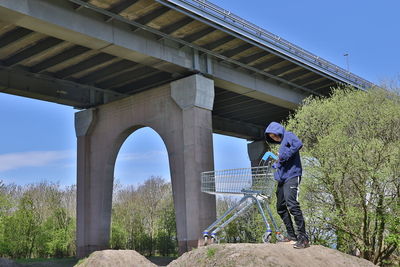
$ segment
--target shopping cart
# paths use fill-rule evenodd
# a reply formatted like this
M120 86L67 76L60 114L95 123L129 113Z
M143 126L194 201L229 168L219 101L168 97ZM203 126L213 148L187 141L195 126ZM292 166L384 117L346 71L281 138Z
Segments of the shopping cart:
M242 197L235 205L230 208L218 219L203 231L203 235L205 244L216 242L218 232L220 231L230 223L250 209L255 204L261 214L266 227L266 231L261 238L266 243L270 242L272 235L272 231L269 224L262 205L265 201L265 206L274 228L277 240L283 240L283 236L280 231L273 217L269 207L269 203L275 184L271 162L265 161L261 161L262 166L249 168L233 169L214 171L210 171L201 173L201 191L205 193L217 195L242 195Z

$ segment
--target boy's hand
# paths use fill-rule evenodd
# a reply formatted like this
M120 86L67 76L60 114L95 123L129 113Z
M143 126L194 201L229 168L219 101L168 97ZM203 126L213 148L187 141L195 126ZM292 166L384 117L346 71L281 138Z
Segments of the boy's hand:
M273 169L278 169L280 167L280 163L279 162L275 162L272 166Z

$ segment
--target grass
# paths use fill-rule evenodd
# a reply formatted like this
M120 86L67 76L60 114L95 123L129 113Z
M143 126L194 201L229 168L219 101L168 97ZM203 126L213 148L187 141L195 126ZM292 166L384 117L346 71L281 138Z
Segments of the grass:
M79 259L71 257L69 258L45 258L23 259L19 259L13 260L16 262L20 264L24 267L41 267L45 266L54 267L71 267L82 263L88 258ZM150 261L157 265L161 266L165 266L169 264L169 263L177 258L177 257L154 256L150 257L147 257Z
M87 258L88 257L86 257L81 259L75 264L78 265L84 262Z
M33 259L19 259L13 260L16 262L20 264L25 267L36 267L42 266L63 267L71 267L75 265L77 263L78 259L74 258L37 258Z
M70 257L68 258L41 258L25 259L15 259L14 261L18 263L30 263L46 261L63 261L76 260L76 258Z
M207 258L211 258L214 257L217 250L217 248L215 247L208 247L207 250Z

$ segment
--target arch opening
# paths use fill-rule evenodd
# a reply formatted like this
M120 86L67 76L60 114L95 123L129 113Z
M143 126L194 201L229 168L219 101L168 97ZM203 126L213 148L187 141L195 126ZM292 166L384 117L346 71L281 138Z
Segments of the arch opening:
M178 247L176 229L175 211L173 199L170 171L167 149L160 135L150 127L141 126L132 128L122 133L120 147L115 162L110 237L110 247L114 249L132 249L146 256L176 256Z

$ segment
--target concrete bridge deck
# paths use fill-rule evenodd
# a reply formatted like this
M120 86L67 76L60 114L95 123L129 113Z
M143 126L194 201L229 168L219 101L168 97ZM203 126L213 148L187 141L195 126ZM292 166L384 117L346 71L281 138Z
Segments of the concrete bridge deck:
M81 109L92 107L113 101L196 73L200 73L214 80L216 93L213 114L213 131L250 139L259 139L263 126L271 120L282 120L298 105L303 98L311 94L328 95L330 87L340 83L348 83L360 88L372 86L367 81L313 55L261 29L206 1L148 0L3 0L0 4L0 91L68 105ZM221 13L226 19L221 20Z

